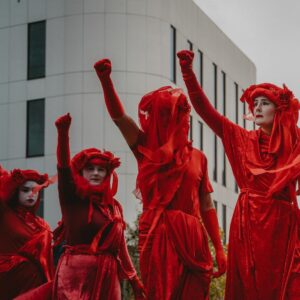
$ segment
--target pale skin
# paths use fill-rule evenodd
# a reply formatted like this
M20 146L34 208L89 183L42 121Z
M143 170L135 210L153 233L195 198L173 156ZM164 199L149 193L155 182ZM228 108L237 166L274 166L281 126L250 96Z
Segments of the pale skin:
M274 118L276 110L276 105L265 97L263 96L259 96L254 99L254 107L253 111L255 124L259 126L263 132L264 132L268 135L271 135L272 130L273 126Z
M39 194L38 192L34 192L35 187L38 185L36 182L32 181L27 181L22 185L20 186L18 196L18 203L23 206L28 208L33 207L36 203L38 199Z
M88 164L83 170L82 172L82 176L90 183L90 185L96 186L101 184L107 174L107 170L103 167L99 165L92 164Z

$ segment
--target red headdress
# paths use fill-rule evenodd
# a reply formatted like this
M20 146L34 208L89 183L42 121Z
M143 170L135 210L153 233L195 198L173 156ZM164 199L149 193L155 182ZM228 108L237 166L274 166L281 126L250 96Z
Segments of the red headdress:
M0 199L8 204L8 205L16 207L17 203L17 195L19 187L28 181L33 181L38 184L37 191L44 187L49 185L50 181L47 174L41 174L34 170L25 170L15 169L9 173L7 172L2 176L1 181ZM33 208L33 212L38 208L40 201L40 197L37 202Z
M76 187L76 193L83 199L90 199L89 221L91 221L92 214L93 208L92 202L97 205L98 204L111 205L113 201L113 198L117 191L118 185L118 179L117 174L113 171L120 166L120 162L119 158L114 156L111 152L107 151L102 151L98 149L94 148L90 148L81 151L72 158L71 164L72 172ZM107 174L102 182L100 186L92 186L82 175L82 169L88 164L95 164L99 165L103 167L107 170ZM112 184L111 181L111 176L112 178Z
M249 106L249 110L253 113L255 97L264 96L276 105L276 110L269 146L269 153L274 155L268 166L260 165L254 166L252 170L253 174L272 173L277 174L274 183L271 188L271 193L277 191L296 178L290 170L295 168L295 164L297 164L300 147L300 142L299 129L297 126L298 114L300 107L299 101L294 96L292 92L284 84L282 88L269 83L261 83L263 84L253 85L246 89L241 98L241 102L247 102ZM292 171L295 175L298 172Z
M188 141L188 136L190 105L188 103L186 97L181 89L176 89L166 86L145 95L141 100L139 106L139 118L142 129L145 134L145 143L138 147L138 151L142 154L144 158L139 167L139 172L137 180L137 187L141 192L143 200L144 208L164 207L171 201L179 186L186 169L187 163L190 158L190 153L191 147Z

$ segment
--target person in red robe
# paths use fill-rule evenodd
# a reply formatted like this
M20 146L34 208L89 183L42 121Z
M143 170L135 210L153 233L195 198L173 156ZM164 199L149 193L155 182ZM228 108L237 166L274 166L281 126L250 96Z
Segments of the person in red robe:
M228 257L228 265L225 300L247 300L260 299L267 300L300 299L299 287L300 283L299 244L298 229L299 211L296 198L296 182L300 172L294 172L298 162L300 153L299 130L297 126L299 103L294 97L292 92L285 86L281 88L269 83L254 85L247 88L240 100L248 103L254 122L259 126L258 130L247 131L218 113L210 103L199 84L192 69L192 63L194 55L191 51L183 50L178 53L179 60L183 76L192 104L196 111L222 141L240 191L230 226Z
M36 215L40 202L40 190L49 184L48 174L40 174L34 170L22 170L16 169L10 172L6 171L0 167L0 296L1 300L10 300L27 291L37 287L52 280L53 274L52 246L51 248L52 235L51 231L47 223L43 219Z
M115 91L110 77L111 69L111 62L107 59L102 59L94 65L103 88L106 106L111 117L119 128L137 160L138 170L136 195L142 200L143 211L139 220L139 240L140 268L148 299L166 300L171 299L209 299L209 286L212 276L219 276L226 271L226 259L221 242L217 217L210 195L212 189L207 172L207 160L202 152L192 147L188 139L190 107L181 89L174 89L170 87L163 87L144 96L139 105L139 118L141 130L137 125L126 113ZM207 231L216 250L216 257L219 269L213 274L212 258L209 250Z
M67 114L57 119L56 124L58 132L57 161L58 165L58 183L59 197L62 213L62 223L55 232L55 237L57 244L64 239L66 243L64 252L59 260L53 286L53 299L82 299L121 300L120 279L130 280L136 299L145 299L145 294L129 255L125 241L124 234L125 224L122 213L122 207L114 197L117 191L117 176L114 171L120 164L119 159L108 151L103 151L93 148L86 149L76 154L70 162L69 138L68 134L71 121L71 115Z

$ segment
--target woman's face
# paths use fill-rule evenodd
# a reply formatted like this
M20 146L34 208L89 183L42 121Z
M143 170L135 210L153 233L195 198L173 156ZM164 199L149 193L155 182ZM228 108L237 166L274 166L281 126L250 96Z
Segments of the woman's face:
M103 167L99 165L92 164L88 164L83 170L82 172L82 176L92 185L100 185L107 174L107 170Z
M38 199L39 194L38 192L34 192L34 188L38 185L36 182L32 181L27 181L22 185L20 186L18 196L18 203L23 206L26 207L33 207L36 203Z
M275 114L276 110L276 105L265 97L264 96L260 96L254 99L254 107L253 111L255 120L255 124L259 126L264 130L267 130L267 132L270 132L272 128Z

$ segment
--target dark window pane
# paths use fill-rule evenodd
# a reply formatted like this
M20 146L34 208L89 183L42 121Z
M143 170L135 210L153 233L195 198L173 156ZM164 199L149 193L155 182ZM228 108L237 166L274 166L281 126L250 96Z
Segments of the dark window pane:
M202 150L203 150L203 123L200 121L198 121L199 127L199 149Z
M177 53L176 46L176 29L175 27L171 25L170 28L170 66L170 80L175 83L176 83L176 51Z
M218 211L218 202L215 200L213 200L214 206L217 213Z
M199 50L198 49L199 65L199 81L202 88L203 86L203 53Z
M222 213L223 229L224 234L223 241L225 245L226 242L226 236L227 224L226 220L227 218L226 205L222 204Z
M44 216L44 190L41 190L40 193L40 204L36 213L39 216L43 218Z
M190 141L194 140L193 139L193 118L190 114L190 120L189 135Z
M193 51L193 43L189 40L187 41L188 45L188 49L191 51Z
M44 129L45 107L45 102L43 98L38 100L27 101L27 157L40 156L44 155Z
M46 25L45 20L41 22L37 22L28 24L28 79L33 79L45 77L45 52L46 36L45 38L46 30Z

